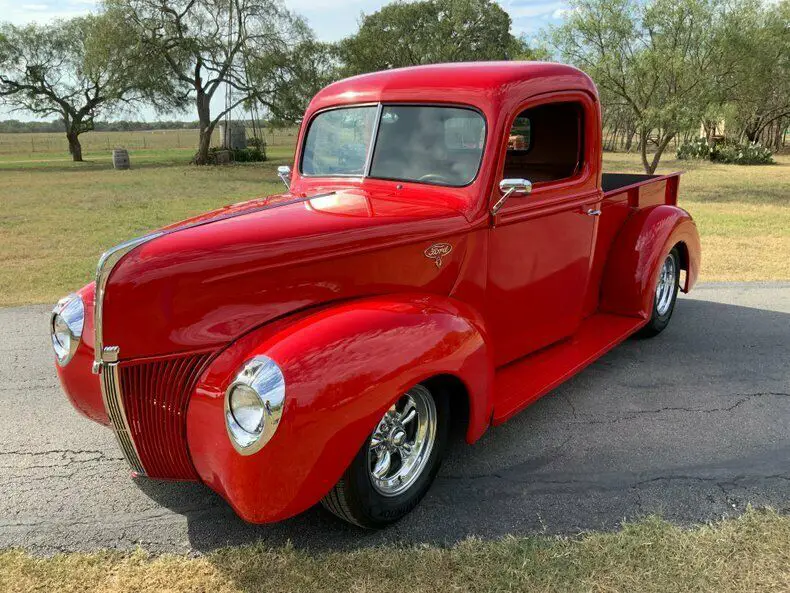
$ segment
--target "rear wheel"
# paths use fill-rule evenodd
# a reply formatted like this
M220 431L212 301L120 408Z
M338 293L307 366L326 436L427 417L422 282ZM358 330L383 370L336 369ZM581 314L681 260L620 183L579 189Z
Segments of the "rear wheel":
M322 501L323 506L342 519L366 528L381 528L400 519L413 509L425 494L436 476L446 447L449 429L449 403L445 393L434 393L423 385L416 385L402 396L382 417L373 433L364 444L341 479Z
M657 279L651 317L649 321L640 331L637 335L641 337L653 337L665 329L668 325L675 307L679 287L680 265L680 256L678 248L674 247L667 255L664 260Z

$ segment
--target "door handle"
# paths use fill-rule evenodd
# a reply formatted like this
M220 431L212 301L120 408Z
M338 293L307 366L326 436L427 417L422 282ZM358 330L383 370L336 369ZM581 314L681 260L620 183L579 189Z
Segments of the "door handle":
M592 216L600 216L601 214L601 210L599 209L588 209L586 212L587 215Z

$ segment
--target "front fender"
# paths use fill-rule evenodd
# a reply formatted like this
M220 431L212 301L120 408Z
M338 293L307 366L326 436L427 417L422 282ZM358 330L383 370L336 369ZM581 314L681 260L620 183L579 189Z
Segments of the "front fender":
M76 410L88 418L106 426L111 424L104 404L98 375L92 372L92 367L94 360L94 313L95 283L90 283L77 292L83 300L84 308L84 316L82 336L73 359L63 368L55 362L55 367L64 392Z
M700 242L696 225L690 215L683 209L670 205L658 205L640 210L628 219L614 241L605 267L601 298L601 310L622 315L649 318L652 310L658 272L665 256L676 244L681 246L681 265L686 271L686 278L683 287L684 292L690 291L697 279L700 263Z
M467 440L476 440L488 426L492 405L493 364L480 318L467 306L442 296L399 295L354 301L272 324L246 335L219 355L206 370L190 402L187 414L187 437L192 460L202 480L226 499L241 517L250 522L277 521L302 512L320 500L338 481L385 411L411 386L437 374L452 374L462 381L468 390L470 406ZM223 406L225 390L246 359L262 353L279 363L286 381L286 397L282 420L273 438L257 453L244 457L233 448L226 431Z

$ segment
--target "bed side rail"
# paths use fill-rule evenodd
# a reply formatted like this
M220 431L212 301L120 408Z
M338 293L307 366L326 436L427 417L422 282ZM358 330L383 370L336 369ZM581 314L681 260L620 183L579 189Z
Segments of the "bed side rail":
M627 194L629 206L639 208L661 204L676 205L681 172L675 172L665 175L646 175L611 173L602 175L602 187L606 198L614 197L620 194Z

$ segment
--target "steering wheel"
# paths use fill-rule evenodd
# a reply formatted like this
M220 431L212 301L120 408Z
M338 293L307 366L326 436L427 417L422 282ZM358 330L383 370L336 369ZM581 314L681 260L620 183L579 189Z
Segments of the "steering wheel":
M430 182L443 183L449 185L453 185L453 181L447 177L443 175L436 173L429 173L418 178L418 181L425 182Z

